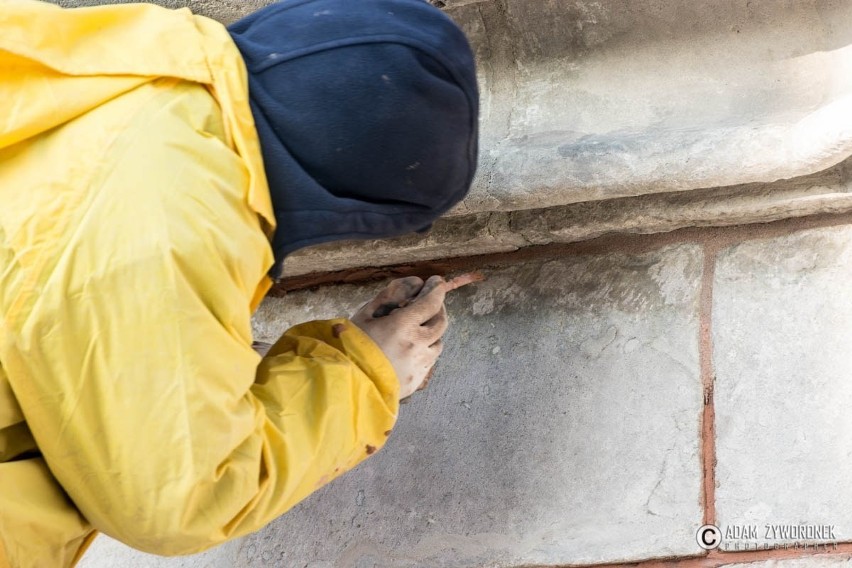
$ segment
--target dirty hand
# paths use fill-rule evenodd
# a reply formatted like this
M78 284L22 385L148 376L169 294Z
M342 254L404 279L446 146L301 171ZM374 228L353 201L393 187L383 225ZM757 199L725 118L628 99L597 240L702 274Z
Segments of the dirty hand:
M394 280L372 300L363 306L350 320L367 333L382 350L395 369L400 383L400 399L408 397L424 382L442 351L442 337L449 325L444 300L446 295L445 280L439 276L433 276L424 283L421 278L411 277Z

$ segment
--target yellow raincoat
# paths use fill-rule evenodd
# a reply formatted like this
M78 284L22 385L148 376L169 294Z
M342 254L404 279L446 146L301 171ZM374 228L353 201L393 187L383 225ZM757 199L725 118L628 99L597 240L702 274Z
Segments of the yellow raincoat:
M398 387L393 368L370 338L346 320L308 323L289 330L263 361L251 348L250 315L268 289L267 271L273 260L267 236L275 223L248 101L245 68L224 26L186 11L139 4L68 10L30 0L0 0L0 567L72 566L98 530L142 550L165 555L193 553L260 528L323 484L351 468L383 444L396 419Z

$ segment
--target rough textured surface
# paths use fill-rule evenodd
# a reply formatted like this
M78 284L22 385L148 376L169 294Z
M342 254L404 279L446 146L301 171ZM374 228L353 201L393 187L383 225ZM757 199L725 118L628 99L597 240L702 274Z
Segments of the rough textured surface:
M382 241L354 241L311 247L288 257L285 264L285 276L361 267L368 261L372 267L451 257L512 251L526 246L581 241L612 233L660 233L691 226L722 226L766 222L821 213L839 213L852 211L852 160L847 161L816 174L773 183L647 195L629 198L594 201L544 209L482 213L438 220L429 235L413 235Z
M821 557L819 556L794 559L772 560L757 562L733 564L725 565L725 568L842 568L852 565L852 557L846 555L841 556Z
M852 540L852 484L852 412L852 362L849 345L852 334L852 303L849 292L852 279L852 226L803 231L786 237L744 243L720 252L714 284L713 323L717 447L716 508L720 525L805 523L837 525L837 539Z
M480 62L483 103L483 138L482 169L473 193L459 211L514 210L649 193L725 186L795 177L824 169L852 154L852 4L831 0L791 2L714 0L699 2L687 0L624 1L494 0L447 8L472 38Z
M401 418L385 448L354 471L322 489L260 533L243 540L236 566L362 567L385 566L463 567L613 561L697 553L694 531L701 523L701 474L698 444L702 391L698 370L697 298L703 257L697 245L680 245L640 255L615 254L540 262L489 272L488 281L453 292L448 302L452 325L446 340L447 349L428 388L402 407ZM352 312L376 287L340 286L266 301L256 320L257 337L263 341L277 337L287 326L311 318L323 318ZM95 560L88 567L106 566Z

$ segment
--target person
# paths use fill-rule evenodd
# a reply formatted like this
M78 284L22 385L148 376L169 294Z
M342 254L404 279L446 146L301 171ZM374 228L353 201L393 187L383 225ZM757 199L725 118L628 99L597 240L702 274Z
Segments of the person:
M396 280L352 317L304 323L286 331L263 359L252 348L250 317L294 250L332 240L388 237L424 230L469 191L477 157L478 98L473 55L463 34L449 18L423 0L288 0L263 9L228 28L188 11L136 4L67 9L34 0L13 0L0 9L0 419L0 567L74 566L98 530L143 551L164 555L191 554L257 530L382 447L396 422L400 400L417 388L440 353L447 322L441 278ZM382 305L411 303L380 318Z

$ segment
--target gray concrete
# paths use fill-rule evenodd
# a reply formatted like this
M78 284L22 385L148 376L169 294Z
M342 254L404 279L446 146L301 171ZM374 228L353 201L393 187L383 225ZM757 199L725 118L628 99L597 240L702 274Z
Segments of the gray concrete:
M624 1L494 0L447 8L469 33L480 60L483 98L483 165L474 192L459 211L527 209L623 196L786 179L822 170L852 154L852 4L840 1L803 0L795 2L714 0L698 2L687 0Z
M844 568L852 565L852 558L848 555L842 555L838 556L814 556L794 559L772 560L748 563L729 564L724 566L727 568Z
M720 253L714 283L713 322L717 448L716 509L720 525L807 523L837 525L837 539L852 541L852 485L848 482L852 474L852 357L849 352L852 335L852 301L849 294L852 277L852 226L805 231L784 237L743 243Z
M352 241L311 247L290 255L285 262L285 274L289 276L359 267L364 265L379 266L471 255L513 251L526 246L580 241L615 233L659 233L692 226L722 226L767 222L822 213L842 213L852 211L852 159L816 174L773 183L762 183L731 187L645 195L635 197L586 202L551 208L505 212L501 211L446 218L438 221L428 235L412 235L381 241Z
M235 566L362 567L460 567L607 562L698 553L694 533L702 519L699 433L702 393L698 367L698 294L703 254L695 245L680 245L645 254L567 258L490 271L487 282L454 292L448 302L452 325L446 340L447 348L429 388L402 407L400 420L386 447L355 470L322 489L261 532L242 541ZM287 326L308 319L348 314L376 288L348 285L266 300L256 319L256 336L264 341L276 338ZM101 555L83 566L107 566Z

